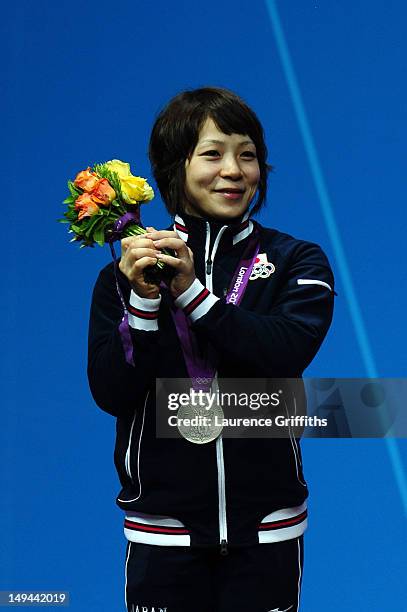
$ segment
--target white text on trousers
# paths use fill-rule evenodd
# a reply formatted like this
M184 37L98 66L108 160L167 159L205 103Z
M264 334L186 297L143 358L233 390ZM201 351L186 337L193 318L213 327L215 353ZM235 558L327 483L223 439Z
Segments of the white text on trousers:
M150 608L146 606L141 606L141 608L138 604L135 609L134 607L134 603L132 607L132 612L167 612L167 607L162 608L160 607L154 607Z

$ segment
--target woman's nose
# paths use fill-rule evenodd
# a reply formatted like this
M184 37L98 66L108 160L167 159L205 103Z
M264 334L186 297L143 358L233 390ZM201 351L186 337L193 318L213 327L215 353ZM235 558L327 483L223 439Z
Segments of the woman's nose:
M234 157L225 157L219 174L223 177L229 176L233 178L239 178L242 174L241 169L237 161Z

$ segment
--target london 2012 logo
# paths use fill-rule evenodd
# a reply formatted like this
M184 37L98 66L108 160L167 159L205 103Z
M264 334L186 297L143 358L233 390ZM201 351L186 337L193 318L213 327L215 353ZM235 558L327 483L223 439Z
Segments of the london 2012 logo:
M257 256L251 272L250 279L248 280L254 280L260 278L267 278L274 273L276 268L273 263L267 261L267 257L266 253L262 253Z

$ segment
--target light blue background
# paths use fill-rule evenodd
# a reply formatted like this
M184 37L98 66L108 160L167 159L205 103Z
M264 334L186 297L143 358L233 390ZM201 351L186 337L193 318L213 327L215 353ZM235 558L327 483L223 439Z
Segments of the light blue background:
M214 3L100 1L51 3L19 0L3 9L1 38L4 79L3 109L2 252L2 414L0 436L1 486L0 589L70 590L73 612L123 610L124 542L121 511L113 503L119 487L113 464L114 419L95 408L86 381L86 337L91 290L99 269L109 261L109 249L79 250L68 242L66 228L54 222L62 214L67 180L90 163L115 158L131 161L134 173L151 178L146 152L150 127L161 106L181 89L208 85L227 86L243 96L262 119L275 171L270 180L268 206L259 221L322 245L336 273L338 294L334 322L321 351L306 374L315 376L356 377L371 375L394 377L406 375L405 337L406 287L406 120L405 41L406 5L400 0L237 2L225 0ZM402 479L406 468L406 441L390 446L382 440L304 440L305 469L311 492L302 606L303 612L355 610L366 612L401 609L405 596L406 537ZM143 209L144 221L162 228L169 221L158 197ZM329 228L323 213L323 203L333 214Z

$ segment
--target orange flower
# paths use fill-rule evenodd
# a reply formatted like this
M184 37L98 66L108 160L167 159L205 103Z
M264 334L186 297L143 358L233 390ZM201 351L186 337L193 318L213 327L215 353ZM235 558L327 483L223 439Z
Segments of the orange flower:
M111 186L107 179L104 178L99 180L94 188L91 193L92 198L96 203L107 206L116 196L116 192L114 190Z
M74 185L86 192L92 191L98 182L99 178L95 173L91 172L91 168L89 166L86 170L79 172L74 181Z
M92 216L98 213L100 209L89 193L84 193L76 199L75 205L75 209L79 211L78 220L82 220L83 218Z

